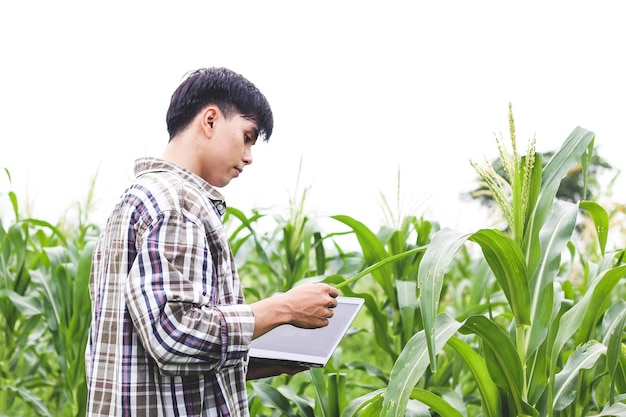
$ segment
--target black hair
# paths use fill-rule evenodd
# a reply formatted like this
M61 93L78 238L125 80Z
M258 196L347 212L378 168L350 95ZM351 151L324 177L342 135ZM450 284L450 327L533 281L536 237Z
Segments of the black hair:
M226 118L239 114L248 119L256 121L259 132L259 137L268 142L273 130L273 114L270 106L265 96L259 91L255 85L241 75L223 67L211 67L196 70L189 73L172 95L166 118L167 128L171 139L186 128L201 110L208 105L216 105Z

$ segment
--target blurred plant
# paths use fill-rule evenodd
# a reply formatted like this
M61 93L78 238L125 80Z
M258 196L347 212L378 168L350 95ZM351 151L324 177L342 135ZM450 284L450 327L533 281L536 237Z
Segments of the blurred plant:
M81 225L80 232L68 239L60 229L45 221L31 218L20 219L18 199L12 190L8 194L15 217L7 229L0 219L0 319L2 331L0 338L0 410L11 415L80 416L85 414L86 392L84 355L90 319L90 307L88 287L92 248L87 239L92 226Z
M331 217L348 226L360 245L362 256L357 275L345 280L346 273L327 277L326 281L335 283L345 294L364 298L366 308L372 319L376 344L386 353L391 361L395 361L400 351L415 332L421 329L421 321L417 302L419 295L416 279L423 253L433 231L438 228L438 224L426 221L416 215L417 205L410 207L406 212L402 203L401 175L398 170L395 208L390 203L388 197L381 193L382 208L386 221L376 234L360 221L345 215L336 215ZM367 275L374 280L365 282L360 279Z
M307 193L306 188L299 196L290 198L290 214L286 221L274 216L278 228L261 235L252 226L264 218L258 211L248 218L237 210L230 211L240 222L231 235L231 243L237 252L248 247L239 270L248 287L262 288L266 291L276 288L287 290L298 283L323 280L337 286L343 295L364 297L369 318L361 319L368 324L373 321L374 334L358 331L345 339L341 344L359 347L360 354L351 352L346 357L357 360L340 361L341 345L331 363L324 369L313 369L307 372L311 380L303 380L297 376L289 379L290 386L300 386L296 391L290 391L282 385L285 381L280 378L249 383L253 415L263 415L263 409L278 409L284 415L291 415L296 408L302 415L338 416L345 408L349 399L348 390L352 392L365 381L378 381L378 385L385 385L389 377L381 368L393 362L406 342L420 326L415 320L419 317L416 311L417 290L415 285L416 269L433 225L412 215L405 215L398 228L383 226L377 236L363 224L351 217L342 215L330 217L350 227L348 231L327 234L309 217L304 215L305 200ZM345 252L335 239L353 234L359 243L363 253ZM375 344L383 348L389 359L378 356ZM374 282L358 281L365 275L374 277ZM404 261L392 258L395 253L403 253ZM393 214L388 201L383 200L389 214ZM411 256L404 254L407 248L414 249ZM356 371L364 377L352 376ZM375 268L366 267L378 263ZM372 360L363 360L364 355ZM269 288L262 283L270 283ZM373 338L375 343L368 343Z
M299 178L296 184L296 190L289 200L288 216L284 217L279 214L271 216L258 210L253 210L250 216L235 208L228 207L224 222L230 231L229 240L232 249L240 263L238 270L246 292L253 300L276 293L286 291L304 280L311 281L322 281L329 270L339 271L344 268L353 269L351 262L353 254L344 252L335 239L349 232L331 233L326 234L317 222L315 217L309 217L306 213L306 200L309 188L299 189Z
M404 201L404 194L402 189L401 170L398 168L397 175L397 183L396 187L395 198L391 199L384 193L380 191L380 204L383 215L383 225L396 230L401 229L404 227L403 223L407 221L408 218L415 217L419 210L419 206L423 203L420 200L408 203L409 205Z

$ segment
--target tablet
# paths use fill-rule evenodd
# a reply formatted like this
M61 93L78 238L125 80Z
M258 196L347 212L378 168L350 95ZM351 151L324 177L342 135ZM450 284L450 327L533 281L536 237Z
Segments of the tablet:
M295 366L318 367L324 367L347 332L354 319L364 303L364 298L338 296L337 300L338 304L333 310L335 314L329 320L328 326L314 329L306 329L287 324L279 326L251 342L249 354L250 359L278 362Z

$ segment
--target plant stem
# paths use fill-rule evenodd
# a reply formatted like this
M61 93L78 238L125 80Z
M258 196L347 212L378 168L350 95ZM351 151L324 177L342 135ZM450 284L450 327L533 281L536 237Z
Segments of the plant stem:
M518 354L520 358L522 369L523 382L522 387L522 398L527 402L527 395L528 387L527 389L526 362L525 339L526 332L525 331L525 326L516 325L516 338L517 348Z

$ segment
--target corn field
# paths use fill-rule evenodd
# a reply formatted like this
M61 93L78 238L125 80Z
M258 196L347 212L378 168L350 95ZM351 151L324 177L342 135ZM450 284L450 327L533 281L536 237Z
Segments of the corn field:
M626 416L626 298L624 248L612 248L612 233L624 233L613 226L614 213L591 199L571 203L555 198L561 181L574 166L588 167L595 139L593 132L577 126L545 165L531 142L524 155L518 154L513 121L510 115L512 153L497 143L509 181L502 181L489 167L473 164L479 177L485 182L500 210L504 227L482 229L466 234L412 214L374 231L352 216L338 215L323 219L306 216L304 192L292 200L288 214L280 215L229 208L224 219L249 303L306 282L329 282L344 295L365 298L364 308L326 367L248 382L251 416L391 417L410 416L482 417L523 416L561 417ZM69 227L20 216L19 199L12 191L0 190L0 196L11 209L11 221L0 221L0 416L84 416L86 396L84 353L90 317L88 286L93 241L100 230L96 225L82 223ZM322 220L335 226L330 232L321 227Z

